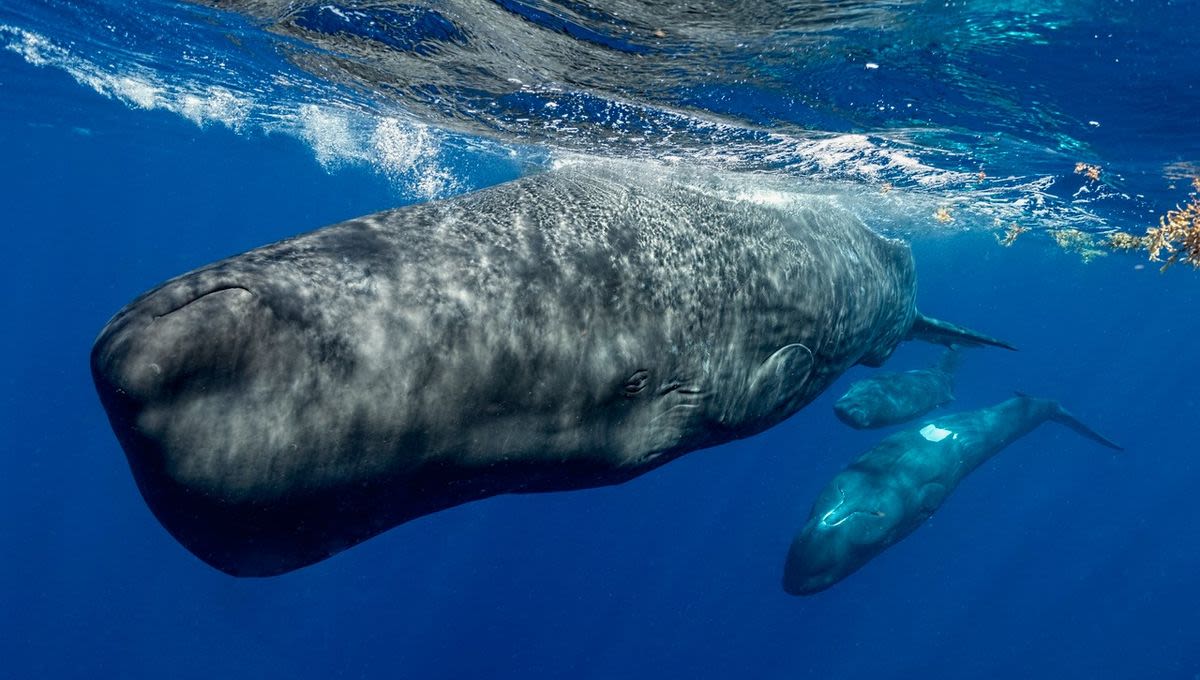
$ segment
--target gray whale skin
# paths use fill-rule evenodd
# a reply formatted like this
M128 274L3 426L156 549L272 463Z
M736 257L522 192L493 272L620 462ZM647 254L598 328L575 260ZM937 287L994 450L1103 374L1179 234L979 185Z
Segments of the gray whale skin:
M397 209L343 222L222 260L166 282L125 306L102 330L90 354L94 382L143 498L164 527L190 551L215 568L239 576L269 576L312 564L413 518L495 494L563 490L620 483L692 451L757 433L793 415L853 364L879 365L906 337L960 345L1004 343L918 314L913 260L907 245L875 235L859 219L824 200L754 201L730 192L730 182L689 182L601 169L566 168L451 199Z

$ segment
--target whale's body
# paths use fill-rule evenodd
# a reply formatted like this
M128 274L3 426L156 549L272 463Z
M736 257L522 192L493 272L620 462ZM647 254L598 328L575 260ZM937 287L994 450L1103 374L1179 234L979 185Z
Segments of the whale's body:
M783 587L793 595L808 595L826 589L858 570L873 558L912 533L934 513L967 475L1012 443L1050 419L1063 424L1109 448L1120 448L1084 425L1054 401L1020 395L991 408L936 417L921 427L890 435L843 470L820 493L805 524L792 543L785 565Z
M568 169L522 179L454 199L398 209L344 222L223 260L164 283L121 310L100 333L91 356L96 386L143 496L163 525L192 552L219 569L238 575L273 575L318 561L409 519L464 502L503 493L572 489L622 482L693 450L756 433L790 416L854 363L880 364L905 337L998 342L919 315L914 306L916 279L908 246L876 235L852 215L820 199L795 199L784 205L756 203L715 188L645 176L633 182L617 171Z
M961 350L957 348L949 348L938 363L927 368L898 372L882 372L852 383L845 394L833 406L836 415L842 422L857 429L876 428L908 422L954 400L954 374Z

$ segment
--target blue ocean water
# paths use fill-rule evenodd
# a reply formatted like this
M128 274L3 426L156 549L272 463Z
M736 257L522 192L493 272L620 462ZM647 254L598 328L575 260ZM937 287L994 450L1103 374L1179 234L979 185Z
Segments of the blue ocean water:
M1195 2L785 3L707 8L716 25L679 12L658 26L646 20L660 5L616 4L627 25L584 3L480 3L409 5L294 3L285 22L271 3L227 3L244 12L167 1L1 2L0 13L0 198L7 256L0 272L2 473L0 587L0 677L431 677L1191 678L1200 676L1200 560L1195 511L1199 274L1183 263L1163 273L1141 253L1109 253L1086 262L1052 237L1065 226L1087 234L1142 230L1188 196L1188 177L1200 171L1200 77ZM788 544L824 483L882 435L849 430L832 417L831 402L868 369L857 367L797 416L756 437L692 454L622 486L566 493L497 497L407 523L324 562L279 578L236 580L203 565L165 533L143 503L92 387L86 358L96 333L115 310L157 282L229 254L359 214L485 187L581 153L776 173L836 195L884 231L911 239L919 267L921 309L1010 339L1021 352L972 351L960 370L954 410L989 406L1017 390L1054 398L1128 449L1116 456L1050 423L1018 442L969 478L927 525L833 589L809 598L789 598L778 585ZM338 70L320 58L363 42L403 53L365 56ZM889 362L890 369L925 366L939 350L907 344ZM504 45L502 34L518 48L454 55L454 43ZM1007 248L994 237L1014 220L1031 229ZM1078 161L1102 168L1097 183L1073 172ZM469 17L509 16L489 34ZM461 60L487 57L488 68L466 73ZM566 65L595 60L597 71L572 74ZM438 97L420 95L423 82L439 82ZM543 53L530 40L561 41ZM953 223L932 218L944 206Z

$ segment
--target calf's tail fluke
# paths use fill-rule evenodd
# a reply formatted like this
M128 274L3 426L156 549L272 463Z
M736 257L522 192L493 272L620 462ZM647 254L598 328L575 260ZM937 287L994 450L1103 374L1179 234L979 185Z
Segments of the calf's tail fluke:
M1039 402L1049 407L1048 419L1063 425L1073 430L1082 436L1108 448L1119 451L1124 451L1123 447L1100 434L1077 418L1063 407L1058 401L1047 399L1039 399L1019 391L1014 392L1018 398Z
M923 341L950 346L976 347L981 346L993 346L1016 351L1016 347L1002 340L944 321L928 317L918 311L906 339Z
M1054 402L1055 410L1049 418L1073 430L1082 436L1111 449L1123 452L1123 447L1103 436L1079 420L1059 404Z

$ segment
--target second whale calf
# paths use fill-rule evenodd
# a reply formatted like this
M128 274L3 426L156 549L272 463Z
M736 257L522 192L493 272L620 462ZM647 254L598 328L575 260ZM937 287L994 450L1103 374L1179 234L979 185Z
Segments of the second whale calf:
M997 453L1048 420L1057 422L1110 449L1122 449L1075 418L1056 401L1019 395L992 407L939 417L918 428L891 434L833 478L819 495L802 530L793 539L785 564L783 587L791 595L809 595L824 590L852 574L889 547L902 540L924 523L942 504L965 477Z
M907 422L954 400L954 374L961 357L962 349L950 346L936 364L927 368L898 372L881 372L853 383L847 391L833 406L835 414L842 422L857 429L877 428Z

